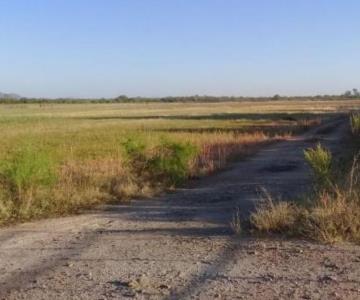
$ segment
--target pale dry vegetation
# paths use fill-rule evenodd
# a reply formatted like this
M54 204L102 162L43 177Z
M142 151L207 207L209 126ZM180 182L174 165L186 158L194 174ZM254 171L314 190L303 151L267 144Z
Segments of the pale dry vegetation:
M355 136L360 134L360 114L358 113L352 113L350 116L350 122L351 130L352 132Z
M313 149L309 149L305 150L305 158L313 171L314 179L314 191L307 201L299 202L294 202L274 201L269 195L262 205L258 206L256 210L251 216L250 221L255 231L266 233L278 233L293 236L300 236L323 242L330 243L348 241L360 243L360 207L359 154L356 152L360 149L358 131L354 130L357 125L353 121L354 116L351 117L352 130L353 134L346 146L351 149L345 156L337 160L333 158L330 152L319 144Z
M321 121L321 114L307 114L306 110L312 112L321 112L320 104L310 108L308 104L296 103L278 103L274 104L267 103L220 103L202 104L196 103L183 105L178 103L164 104L19 104L0 105L0 135L2 142L0 146L0 223L76 212L82 208L105 202L127 201L135 197L148 197L183 183L187 178L203 176L225 167L229 161L250 155L261 146L303 131ZM337 110L340 104L328 103L321 107L327 111Z

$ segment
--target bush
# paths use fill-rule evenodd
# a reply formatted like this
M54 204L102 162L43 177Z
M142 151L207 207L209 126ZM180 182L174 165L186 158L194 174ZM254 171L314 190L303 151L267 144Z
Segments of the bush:
M314 148L311 148L304 151L305 159L312 169L315 179L316 188L321 189L331 186L332 182L332 156L330 151L322 147L320 143Z
M189 143L180 143L165 141L163 141L155 150L154 156L150 158L148 166L152 173L158 178L170 185L174 185L182 183L188 176L190 172L190 165L192 161L197 153L197 148Z
M188 176L190 172L191 164L198 152L197 148L193 145L189 143L181 143L164 140L158 145L151 149L147 149L145 144L140 140L133 139L129 139L123 144L128 160L129 166L137 177L143 182L161 183L169 186L176 185L184 181Z

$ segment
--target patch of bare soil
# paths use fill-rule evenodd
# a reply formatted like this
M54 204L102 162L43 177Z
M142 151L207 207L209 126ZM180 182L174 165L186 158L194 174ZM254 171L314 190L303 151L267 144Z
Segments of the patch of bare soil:
M260 198L259 189L265 188L276 197L287 199L306 193L311 187L309 171L303 159L303 149L320 141L335 152L339 151L341 137L347 129L347 122L343 119L336 119L299 137L267 147L251 158L233 165L231 169L191 183L185 188L152 200L136 201L130 206L106 206L79 216L39 221L0 230L0 299L290 299L360 299L360 247L353 245L328 246L299 240L292 240L249 238L236 238L230 231L228 224L235 207L239 207L241 214L247 214Z

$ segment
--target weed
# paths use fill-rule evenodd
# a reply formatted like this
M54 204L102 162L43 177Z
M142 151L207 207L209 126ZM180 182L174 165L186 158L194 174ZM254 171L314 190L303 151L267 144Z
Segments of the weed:
M288 202L284 202L280 201L275 203L270 195L266 193L265 197L256 208L254 212L250 215L250 221L253 226L256 230L260 232L275 233L291 233L297 221L299 212L296 206Z
M235 212L233 213L231 222L230 223L230 227L234 234L239 235L241 234L242 230L241 223L240 212L239 208L236 208Z
M322 189L331 186L332 182L332 156L330 151L323 147L322 147L320 143L314 148L305 150L304 153L305 159L312 169L313 173L315 177L315 181L317 188Z
M351 241L360 242L360 206L359 199L355 200L348 197L344 190L337 190L337 192L332 194L326 193L321 194L313 207L309 211L306 221L303 225L304 227L304 231L308 237L325 242L332 243L342 241Z
M154 181L168 185L176 185L184 181L190 173L190 165L197 153L197 148L189 143L178 143L164 140L158 145L152 149L146 149L146 147L141 141L134 139L128 139L124 144L124 148L129 161L129 166L133 171L141 180L150 181Z
M350 122L351 130L354 136L355 135L359 135L360 133L360 114L358 113L354 113L350 115Z

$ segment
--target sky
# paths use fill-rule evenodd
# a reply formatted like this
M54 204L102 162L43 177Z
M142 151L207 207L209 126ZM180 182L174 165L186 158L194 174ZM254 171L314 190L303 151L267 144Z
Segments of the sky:
M27 97L115 97L119 95L156 97L198 95L254 96L338 94L355 87L360 88L360 1L354 0L113 0L0 0L0 91L17 93Z

